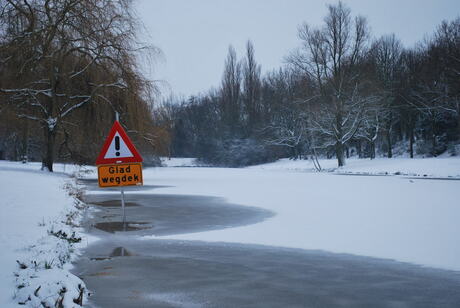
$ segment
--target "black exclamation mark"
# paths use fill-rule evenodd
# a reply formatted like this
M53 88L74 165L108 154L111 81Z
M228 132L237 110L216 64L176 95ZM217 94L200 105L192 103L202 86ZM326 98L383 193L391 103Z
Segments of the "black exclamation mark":
M119 153L120 147L120 138L121 137L117 136L115 138L115 148L117 152L116 153L115 152L116 156L120 156L120 151Z

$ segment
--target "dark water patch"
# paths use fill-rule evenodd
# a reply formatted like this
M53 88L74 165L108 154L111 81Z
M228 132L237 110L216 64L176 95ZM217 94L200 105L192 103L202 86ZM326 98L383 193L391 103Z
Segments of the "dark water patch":
M98 183L98 179L90 178L77 178L78 183L84 185L94 185L92 184L97 185Z
M101 272L97 272L89 274L88 275L88 276L93 277L100 277L113 276L113 273L111 273L107 271L99 271Z
M136 231L143 230L151 228L147 222L137 222L129 221L125 223L124 223L120 221L112 221L108 222L102 222L94 224L94 227L100 230L111 233L122 231Z
M434 269L388 260L324 252L251 245L186 241L144 240L133 240L123 239L115 243L104 243L90 246L86 252L88 256L101 255L117 247L128 249L134 256L127 258L113 258L100 262L92 262L82 259L76 264L75 274L79 274L78 269L84 269L80 274L89 288L95 292L92 300L99 307L125 307L188 306L193 305L213 307L422 307L460 307L460 273ZM116 270L116 274L103 268L108 266ZM84 273L106 273L93 276ZM134 291L138 296L132 297Z
M125 197L128 204L136 204L137 206L126 207L126 216L129 221L139 221L151 224L152 228L139 228L134 230L136 235L165 235L180 234L210 230L215 230L258 223L273 216L273 212L258 208L227 203L224 199L215 197L180 195L142 194L126 193ZM94 225L97 229L109 232L122 231L121 225L114 225L114 220L121 221L122 211L119 200L114 200L113 194L91 194L84 197L85 203L104 205L88 219L87 223L90 228Z
M117 247L112 250L112 252L107 255L105 255L90 257L89 260L96 261L103 261L112 259L114 257L124 257L135 256L135 254L123 247ZM114 267L110 266L104 266L103 269L111 269Z
M117 200L109 200L97 202L90 203L93 205L95 205L105 207L121 207L121 200L119 199ZM125 202L125 206L127 207L140 206L137 203L128 201L129 202Z
M104 215L100 217L103 219L104 219L116 217L116 215L112 214L108 214L110 215Z
M134 254L130 252L130 251L123 247L118 247L114 249L110 255L110 257L119 257L130 256L134 256Z

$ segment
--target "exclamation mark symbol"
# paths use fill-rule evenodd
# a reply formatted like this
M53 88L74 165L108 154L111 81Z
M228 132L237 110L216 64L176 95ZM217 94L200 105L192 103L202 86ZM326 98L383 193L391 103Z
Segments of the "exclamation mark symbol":
M120 147L120 138L119 136L115 136L115 146L116 152L115 154L117 157L120 156L120 151L119 153Z

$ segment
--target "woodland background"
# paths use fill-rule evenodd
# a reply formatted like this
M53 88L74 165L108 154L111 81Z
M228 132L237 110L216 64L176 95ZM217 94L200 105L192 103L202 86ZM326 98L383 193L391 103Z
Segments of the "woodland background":
M303 24L298 29L300 47L285 57L286 66L262 76L260 65L256 62L253 44L248 40L246 54L239 61L233 47L229 48L220 88L186 99L171 98L160 111L163 123L171 123L173 155L198 157L205 163L227 166L238 166L260 163L283 157L297 158L336 157L339 166L345 165L345 157L373 158L377 157L458 155L460 134L460 18L442 22L432 34L413 48L405 48L394 33L377 38L371 36L366 18L354 15L342 2L329 7L322 27L316 28Z
M220 87L189 98L171 97L161 100L155 84L143 77L138 68L142 56L154 56L159 50L138 42L137 35L142 28L132 10L132 1L90 0L0 0L0 159L41 161L51 171L53 161L93 164L117 110L122 123L148 163L158 164L157 156L196 157L205 164L236 167L266 162L288 157L293 159L327 157L336 159L339 166L345 165L347 157L373 158L378 157L460 155L460 18L442 22L429 37L411 48L405 48L395 33L373 38L366 18L354 15L343 2L329 5L322 27L312 27L306 23L298 27L299 47L286 56L283 67L263 75L256 59L255 46L248 40L245 54L239 59L234 49L229 47Z

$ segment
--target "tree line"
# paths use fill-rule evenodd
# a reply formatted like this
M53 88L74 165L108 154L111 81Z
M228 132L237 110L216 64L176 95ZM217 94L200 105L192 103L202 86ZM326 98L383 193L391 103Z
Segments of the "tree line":
M220 87L202 95L192 96L187 99L168 98L155 112L157 120L171 133L170 155L197 157L206 163L229 166L239 166L270 161L280 157L311 158L317 163L319 157L337 158L338 166L344 166L346 157L353 156L375 158L377 154L389 157L404 155L411 157L415 155L436 156L446 152L452 155L459 154L460 125L460 18L442 22L430 37L411 48L404 48L400 40L393 34L375 38L371 36L367 20L361 16L353 16L349 8L341 2L328 6L328 11L320 27L302 24L298 29L299 47L286 56L286 65L262 76L260 66L256 61L254 47L251 41L247 42L245 56L239 61L233 47L229 47Z
M140 53L152 55L156 52L155 48L138 42L137 35L140 26L133 12L131 0L0 0L0 159L25 159L42 161L43 167L52 172L55 160L93 164L108 131L115 118L115 112L120 113L120 120L139 149L148 157L169 146L169 136L166 130L155 123L152 114L156 86L144 78L137 68Z

